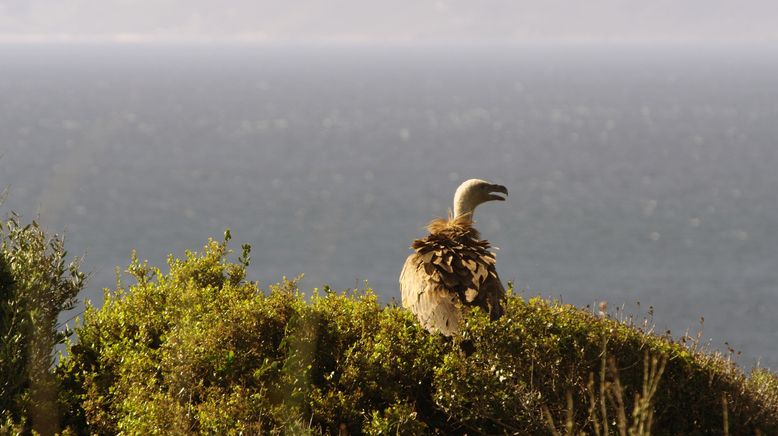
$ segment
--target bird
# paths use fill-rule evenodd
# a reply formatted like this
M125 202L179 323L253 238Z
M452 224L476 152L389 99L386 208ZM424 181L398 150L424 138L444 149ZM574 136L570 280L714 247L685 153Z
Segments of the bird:
M508 194L507 187L478 179L471 179L462 183L455 191L453 203L453 215L450 210L448 219L438 218L432 220L427 226L429 233L426 237L414 240L411 246L414 252L407 257L400 275L402 305L413 313L425 329L431 332L439 332L446 336L451 336L460 330L465 313L473 307L478 307L487 313L493 321L503 315L502 303L506 294L495 267L495 255L490 250L490 243L480 238L480 234L473 226L474 209L484 202L505 200Z

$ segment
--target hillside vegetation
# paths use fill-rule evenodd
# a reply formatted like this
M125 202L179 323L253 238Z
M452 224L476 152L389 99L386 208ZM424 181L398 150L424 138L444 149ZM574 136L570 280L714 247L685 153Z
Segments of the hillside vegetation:
M64 355L54 370L59 391L59 427L68 433L93 434L541 434L565 433L610 434L778 434L778 376L766 370L755 370L747 375L727 359L646 331L646 326L620 321L568 305L509 292L505 316L491 323L483 312L472 311L461 334L451 339L425 332L406 309L380 304L371 289L336 293L327 288L304 296L292 279L263 292L244 278L250 250L246 245L236 261L229 260L228 235L223 242L211 241L198 253L190 252L182 259L169 257L167 274L134 257L127 268L132 284L118 283L115 290L106 292L102 308L88 306ZM5 414L5 431L37 427L36 417Z

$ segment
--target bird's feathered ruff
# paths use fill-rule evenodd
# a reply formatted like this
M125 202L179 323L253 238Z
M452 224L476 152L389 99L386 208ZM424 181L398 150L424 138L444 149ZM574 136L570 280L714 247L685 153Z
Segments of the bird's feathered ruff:
M427 227L430 233L427 237L414 241L411 247L416 251L407 258L400 279L403 306L410 309L418 318L422 325L429 330L436 330L449 336L458 330L466 308L476 306L489 313L492 319L500 318L503 310L501 304L506 293L496 272L494 255L490 250L489 241L482 240L469 215L454 218L433 220Z

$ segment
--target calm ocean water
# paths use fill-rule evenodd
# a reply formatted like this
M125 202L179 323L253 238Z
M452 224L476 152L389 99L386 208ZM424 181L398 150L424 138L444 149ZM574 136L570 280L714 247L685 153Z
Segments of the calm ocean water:
M703 336L720 348L725 341L744 353L739 362L778 368L778 52L775 48L523 47L423 48L59 46L0 46L0 187L11 188L2 213L14 210L31 219L38 213L50 231L66 231L70 253L86 255L85 268L94 274L83 297L99 303L103 287L113 286L115 265L126 265L131 249L160 266L169 252L180 255L231 228L237 250L242 242L253 245L251 277L265 285L305 272L304 289L328 284L339 289L360 286L366 279L385 301L400 297L396 280L412 239L421 236L426 221L446 214L455 187L467 177L485 178L509 186L509 202L483 205L475 214L481 233L498 247L498 272L528 294L555 297L582 306L603 300L641 319L652 305L657 330L697 331L704 315Z

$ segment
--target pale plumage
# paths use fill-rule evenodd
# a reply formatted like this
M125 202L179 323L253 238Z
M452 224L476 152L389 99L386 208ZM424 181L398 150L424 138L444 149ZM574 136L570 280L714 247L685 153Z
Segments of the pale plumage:
M407 258L400 277L403 306L412 311L427 330L440 332L448 336L454 334L460 327L464 314L468 307L479 307L488 313L492 319L500 318L503 310L501 304L505 296L505 290L496 272L494 254L489 251L490 246L487 240L481 240L478 231L473 228L472 216L476 206L486 201L505 200L494 192L507 194L507 189L503 186L491 184L482 180L473 179L465 182L457 190L454 201L455 217L433 220L428 226L429 235L413 242L414 253Z

